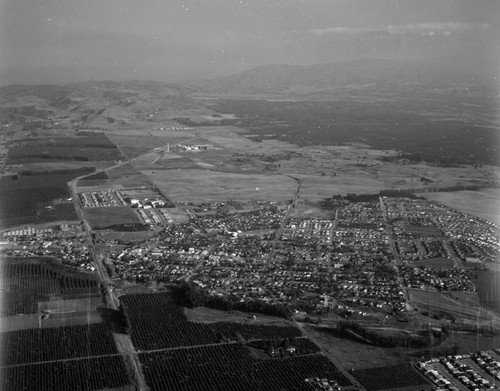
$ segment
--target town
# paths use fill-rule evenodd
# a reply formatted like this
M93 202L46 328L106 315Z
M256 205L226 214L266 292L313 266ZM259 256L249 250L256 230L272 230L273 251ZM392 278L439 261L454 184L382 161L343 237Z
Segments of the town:
M287 204L280 205L262 201L253 206L253 211L231 211L228 204L183 205L190 217L188 223L176 224L167 221L161 211L166 209L168 201L151 197L151 191L144 189L132 189L127 192L83 192L78 195L83 208L127 205L137 211L157 212L160 217L147 226L155 231L149 239L129 241L106 240L104 235L97 235L96 253L107 271L110 281L126 280L133 283L171 283L190 282L205 290L208 295L234 302L262 302L272 305L286 306L290 311L301 311L310 315L332 311L339 314L378 312L399 316L409 309L406 290L416 288L430 292L453 291L476 291L475 281L478 266L496 262L500 245L497 225L422 199L380 197L376 201L362 202L340 201L333 220L287 217ZM42 229L30 227L2 232L2 238L9 254L17 256L55 256L62 259L62 263L87 271L95 269L85 243L84 227L79 225L63 225Z

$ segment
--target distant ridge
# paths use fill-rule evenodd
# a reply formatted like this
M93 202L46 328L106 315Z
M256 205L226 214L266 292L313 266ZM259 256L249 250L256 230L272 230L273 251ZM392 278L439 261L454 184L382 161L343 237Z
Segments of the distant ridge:
M66 118L65 122L72 118L74 124L102 128L111 128L114 123L125 123L139 119L143 119L159 110L174 110L179 105L189 105L185 97L195 90L187 86L164 82L136 80L128 81L90 81L67 83L58 85L46 84L17 84L0 87L0 121L10 121L26 119L31 120L36 118L46 120L55 113L60 117Z
M261 66L235 74L216 78L196 85L200 90L208 92L244 92L251 93L258 92L301 91L308 92L342 88L362 89L366 88L419 86L427 88L447 88L464 84L479 85L486 84L490 75L486 72L479 77L464 66L452 64L452 59L414 60L364 59L343 62L312 65L308 66L275 64Z

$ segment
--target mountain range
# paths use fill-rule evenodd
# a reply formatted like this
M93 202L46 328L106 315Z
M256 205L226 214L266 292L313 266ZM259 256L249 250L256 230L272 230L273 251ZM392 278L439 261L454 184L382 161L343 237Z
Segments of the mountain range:
M236 97L240 96L271 97L275 94L282 98L290 95L295 99L328 99L341 95L356 94L360 96L397 97L418 95L422 97L445 93L461 93L489 98L498 96L494 78L498 70L486 67L478 68L455 62L450 58L428 60L401 60L371 59L313 65L264 65L235 74L209 80L184 83L171 83L141 80L131 81L90 81L56 85L13 85L0 87L0 119L6 121L25 117L42 118L52 111L95 126L106 124L116 119L125 123L131 123L154 112L164 118L192 113L193 109L207 111L203 102L193 98L207 95Z
M469 66L454 63L451 58L443 59L439 58L430 60L401 60L371 59L303 66L304 65L265 65L228 76L221 77L193 85L198 89L207 92L261 93L270 92L315 92L339 89L350 89L354 90L365 89L400 88L456 88L462 86L485 86L491 83L495 75L493 69L484 69L481 73Z

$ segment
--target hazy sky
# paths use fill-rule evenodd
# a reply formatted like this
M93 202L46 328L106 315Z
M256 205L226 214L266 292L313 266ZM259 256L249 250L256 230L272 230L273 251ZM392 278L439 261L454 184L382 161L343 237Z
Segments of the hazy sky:
M272 63L310 64L365 58L418 58L452 54L461 60L480 63L498 59L500 51L500 0L190 0L0 0L0 84L19 82L50 82L95 79L150 79L172 81L185 79L204 78L233 73L260 65Z

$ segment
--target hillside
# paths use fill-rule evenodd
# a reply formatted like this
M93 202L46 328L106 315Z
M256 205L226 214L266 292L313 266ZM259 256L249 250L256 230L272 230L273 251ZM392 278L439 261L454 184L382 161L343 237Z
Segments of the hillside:
M72 126L103 128L131 124L149 119L153 116L170 115L173 109L177 112L186 108L196 108L196 104L186 97L192 90L188 87L175 84L151 81L89 81L62 85L13 85L0 87L0 123L18 122L45 122L50 121Z

